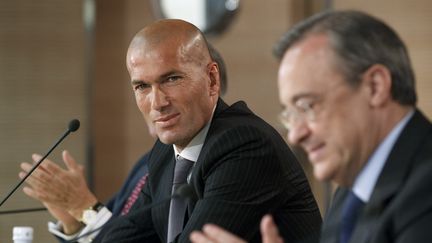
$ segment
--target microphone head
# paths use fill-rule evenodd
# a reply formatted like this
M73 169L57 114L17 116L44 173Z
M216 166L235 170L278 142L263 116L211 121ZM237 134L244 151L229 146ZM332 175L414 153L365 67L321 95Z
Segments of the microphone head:
M80 126L80 124L79 120L75 119L74 119L70 121L68 127L68 128L70 132L74 132L78 130Z
M187 184L183 184L176 190L174 196L179 197L184 199L188 199L188 198L195 201L196 199L197 201L197 195L195 191L191 185Z

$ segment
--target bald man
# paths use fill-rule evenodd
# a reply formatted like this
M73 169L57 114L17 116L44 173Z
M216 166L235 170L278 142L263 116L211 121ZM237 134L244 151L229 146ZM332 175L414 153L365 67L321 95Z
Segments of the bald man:
M147 165L149 153L144 154L136 163L130 172L120 190L115 193L107 202L102 205L87 185L82 169L69 152L64 151L62 155L67 169L63 169L51 160L45 160L40 166L41 170L37 170L26 180L27 186L23 188L24 192L31 197L43 203L47 208L53 217L57 219L57 223L48 222L48 230L56 236L60 242L76 239L81 243L91 242L97 237L101 237L96 229L117 217L129 213L132 205L136 202L136 192L145 185L148 175L148 167ZM227 76L225 63L220 53L210 44L208 46L211 58L217 63L220 77L220 93L223 97L227 90ZM19 174L22 179L32 167L31 163L23 162L21 165L23 171ZM147 124L150 135L154 138L157 136L151 124ZM35 164L42 156L38 154L33 154L32 158ZM93 215L88 213L89 208L95 208ZM86 214L86 219L82 216ZM97 207L92 205L100 205Z
M251 242L260 242L259 219L265 214L271 212L278 216L275 219L281 227L282 237L288 241L299 239L319 231L321 220L320 213L305 176L298 162L282 138L273 128L251 112L243 101L229 106L219 97L220 82L218 65L211 59L206 39L195 26L180 20L161 20L146 27L134 36L128 50L126 62L137 104L145 120L153 126L158 138L149 155L149 179L133 208L133 212L120 219L110 227L104 235L103 242L188 242L189 233L200 228L207 222L217 223ZM196 195L185 202L175 199L154 206L149 210L138 210L153 203L165 201L172 195L178 183L188 183Z

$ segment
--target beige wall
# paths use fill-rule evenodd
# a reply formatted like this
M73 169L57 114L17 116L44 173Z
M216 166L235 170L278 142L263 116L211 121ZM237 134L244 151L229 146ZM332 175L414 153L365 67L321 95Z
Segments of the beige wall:
M417 0L413 1L395 0L382 0L378 1L370 0L333 0L334 9L355 9L365 11L383 20L393 27L407 45L416 76L417 86L416 84L419 100L419 107L430 117L432 117L432 99L430 94L432 94L432 83L430 79L432 76L432 70L430 66L432 62L432 1L428 0Z
M70 149L80 162L84 162L87 150L93 155L93 177L95 193L103 200L107 199L120 185L137 158L151 148L153 141L147 133L145 125L135 104L124 62L126 49L132 36L142 27L154 20L148 0L96 0L97 14L94 36L94 51L86 51L84 27L82 21L82 2L42 0L37 2L16 0L12 1L1 1L0 6L0 120L1 153L3 161L0 165L0 192L3 196L16 181L19 161L27 160L32 152L44 152L63 129L69 118L78 117L83 121L83 128L60 147ZM324 1L310 0L270 0L264 1L249 0L241 2L241 10L233 24L224 35L209 39L223 55L228 68L229 89L225 99L229 104L239 99L245 100L254 111L282 132L275 115L280 111L277 95L276 79L277 63L271 55L271 48L280 35L296 21L322 7ZM363 1L333 0L335 9L353 8L367 11L389 22L407 43L417 76L420 106L431 117L432 111L430 93L431 86L428 80L432 72L428 66L432 57L432 14L432 2L428 0L403 1L399 0ZM30 224L37 230L37 242L54 242L44 229L49 218L46 212L23 215L0 216L0 242L10 242L12 225ZM2 210L40 205L18 192ZM323 185L309 177L323 210L324 204ZM52 158L59 161L60 148ZM92 81L88 82L87 71L90 71ZM309 165L304 163L305 170L310 171ZM91 136L91 141L87 144L87 135ZM89 61L91 70L85 69Z
M16 0L12 1L0 1L0 188L0 196L2 200L18 181L19 163L23 161L30 161L32 153L44 154L65 131L69 122L73 117L82 120L82 126L78 132L70 135L49 158L59 161L61 150L67 148L73 153L77 160L85 163L85 152L88 126L87 111L87 99L85 59L85 45L84 30L81 19L82 3L78 1L56 0L43 0L37 1ZM56 242L46 229L46 223L51 218L46 211L22 214L0 215L0 242L12 242L12 227L21 225L34 227L35 231L34 242ZM41 207L41 204L25 196L20 188L2 207L0 211L7 210Z

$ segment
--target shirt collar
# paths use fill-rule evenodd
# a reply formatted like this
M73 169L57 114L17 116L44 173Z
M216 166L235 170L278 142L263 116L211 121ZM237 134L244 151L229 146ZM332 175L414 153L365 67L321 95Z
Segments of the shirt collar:
M403 129L414 113L413 109L397 124L373 153L360 173L356 178L353 185L352 190L356 196L360 198L365 203L369 202L371 196L374 189L379 176L381 173L387 159L396 141Z
M180 152L179 151L175 145L173 145L174 150L176 158L179 156L196 163L202 148L209 129L215 110L216 106L213 109L211 117L207 124L198 132L184 149Z

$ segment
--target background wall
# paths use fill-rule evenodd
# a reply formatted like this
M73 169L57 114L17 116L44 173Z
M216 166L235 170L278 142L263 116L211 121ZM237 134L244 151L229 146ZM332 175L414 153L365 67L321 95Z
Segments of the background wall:
M18 181L19 164L23 161L31 162L31 153L37 153L44 154L65 131L71 119L76 118L81 119L82 125L79 131L70 135L50 157L55 160L60 161L61 150L66 148L72 152L78 161L85 163L86 144L88 127L87 111L88 103L88 93L85 60L85 34L81 16L83 4L79 1L55 0L27 1L22 0L0 1L0 196L2 200ZM34 227L35 233L34 242L54 242L53 237L47 233L46 226L50 217L46 211L22 214L0 215L0 242L12 242L12 226L25 225ZM20 189L2 206L1 211L6 210L41 207L42 205L34 200L29 198Z
M93 162L87 166L94 190L101 200L105 200L118 188L137 159L152 147L153 140L148 134L141 115L136 107L125 66L125 55L129 42L135 33L147 24L155 20L149 0L94 0L97 14L93 32L89 33L83 23L83 3L91 1L40 0L35 2L17 0L0 2L0 154L2 158L0 165L0 196L5 195L17 180L19 162L29 160L32 152L43 153L63 131L70 119L75 117L81 119L83 127L49 157L61 163L60 150L67 147L81 163ZM241 1L241 11L226 33L209 39L223 55L227 65L229 79L228 92L225 99L230 104L240 99L245 100L254 111L282 132L276 118L280 108L277 97L276 74L278 65L271 54L272 45L294 22L326 6L331 2L336 9L353 8L363 10L383 19L393 26L407 43L417 76L419 96L419 105L431 118L432 112L431 83L428 78L432 76L429 66L432 55L432 13L432 2L428 0L405 1L401 0L336 0L330 1L296 0ZM12 225L29 225L35 227L35 242L56 242L46 231L46 221L51 217L45 212L0 217L0 242L10 242ZM41 206L18 192L0 210ZM326 199L324 193L327 187L309 176L322 210L325 210ZM310 173L309 163L303 162L304 168Z

